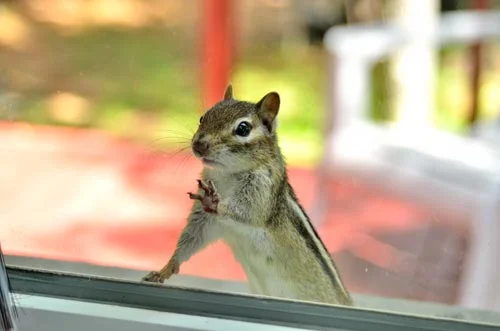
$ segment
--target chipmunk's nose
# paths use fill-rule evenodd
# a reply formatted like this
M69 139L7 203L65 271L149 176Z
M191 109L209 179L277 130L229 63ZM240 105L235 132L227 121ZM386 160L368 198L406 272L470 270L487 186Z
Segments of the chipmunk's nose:
M200 156L205 156L207 153L209 149L209 144L206 142L198 140L197 140L193 142L192 147L193 150L195 154L197 154Z

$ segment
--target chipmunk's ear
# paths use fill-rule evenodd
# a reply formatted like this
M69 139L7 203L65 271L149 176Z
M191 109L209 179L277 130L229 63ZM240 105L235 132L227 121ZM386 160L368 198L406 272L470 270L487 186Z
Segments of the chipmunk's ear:
M233 99L233 91L232 86L230 83L226 88L224 95L224 100L229 100Z
M280 98L278 93L274 92L270 92L263 97L256 105L257 114L261 119L263 123L271 133L275 130L276 126L276 117L278 113L280 105Z

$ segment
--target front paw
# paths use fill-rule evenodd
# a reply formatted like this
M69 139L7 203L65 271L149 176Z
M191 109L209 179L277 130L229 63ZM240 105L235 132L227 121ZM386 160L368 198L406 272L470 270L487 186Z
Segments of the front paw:
M215 187L212 181L208 181L208 184L206 184L202 181L198 179L198 184L199 188L203 191L203 195L191 193L188 193L190 198L194 200L199 200L203 207L206 212L216 214L219 201L219 197Z
M160 272L152 271L147 275L142 278L142 282L162 283L164 282L165 278L166 277L162 276Z
M150 272L150 273L142 278L142 282L163 283L167 279L169 279L172 275L180 273L179 272L180 266L178 261L174 258L172 258L164 268L160 271L159 272L155 271Z

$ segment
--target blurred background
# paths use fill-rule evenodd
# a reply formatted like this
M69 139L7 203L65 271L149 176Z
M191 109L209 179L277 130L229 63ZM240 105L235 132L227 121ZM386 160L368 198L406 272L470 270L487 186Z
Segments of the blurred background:
M8 254L48 258L147 270L159 269L169 258L189 211L190 202L184 192L194 189L201 164L190 155L189 142L201 114L221 98L226 84L231 81L237 99L256 101L269 91L279 91L282 101L279 132L280 143L289 165L291 182L339 267L348 287L356 293L439 302L488 309L500 309L500 288L494 280L500 269L500 250L495 239L500 233L496 211L498 160L497 116L500 111L499 0L207 0L185 1L163 0L0 0L0 208L0 239ZM220 279L244 280L244 274L224 244L216 244L191 259L181 273Z

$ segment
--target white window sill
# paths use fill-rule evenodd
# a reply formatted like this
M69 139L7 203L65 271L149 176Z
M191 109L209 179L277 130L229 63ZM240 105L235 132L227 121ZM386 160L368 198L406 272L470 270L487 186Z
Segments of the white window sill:
M69 330L181 330L289 330L305 330L311 325L331 325L335 323L339 328L329 330L365 330L374 321L372 330L406 330L407 323L416 323L410 330L467 330L477 329L471 323L478 323L478 330L495 330L500 324L500 314L496 312L472 310L432 303L391 299L353 294L358 309L341 308L327 309L304 305L290 304L285 301L229 296L222 292L244 294L248 291L244 283L223 281L178 275L167 282L170 287L139 286L124 282L137 281L147 272L135 270L105 267L84 264L7 256L6 261L8 265L49 270L65 273L84 275L79 277L61 275L37 277L36 273L17 272L13 287L22 289L18 302L21 307L20 330L65 330L66 324ZM275 321L266 325L268 318ZM150 308L154 309L141 309L129 307ZM463 320L463 324L455 320Z
M46 297L25 295L16 295L19 308L18 331L85 331L92 330L97 331L101 330L114 331L134 331L138 330L145 331L188 331L195 330L212 331L227 330L250 331L256 330L273 331L292 331L305 330L295 328L232 320L172 313L116 306L63 299L50 298Z

